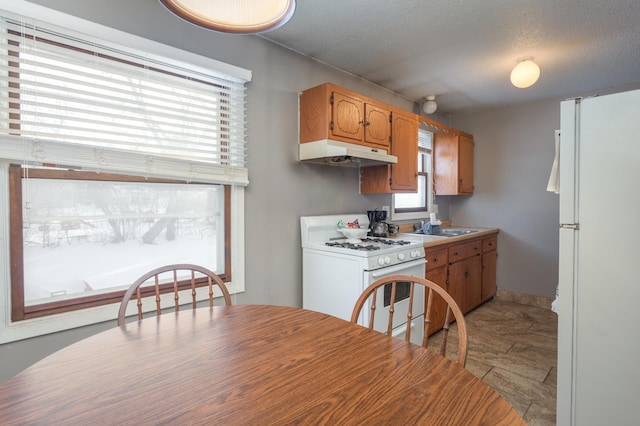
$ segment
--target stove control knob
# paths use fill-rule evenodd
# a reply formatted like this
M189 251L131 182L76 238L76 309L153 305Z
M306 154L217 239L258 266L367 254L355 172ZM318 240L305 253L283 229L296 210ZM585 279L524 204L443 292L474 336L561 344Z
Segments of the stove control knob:
M391 262L391 260L389 256L385 256L384 261L385 264L390 264Z
M385 260L384 257L379 257L377 261L380 266L383 266L385 264Z
M398 257L398 260L403 261L405 258L405 254L403 253L399 253L397 257Z
M415 258L419 256L420 253L419 250L412 250L410 254L411 254L411 257Z

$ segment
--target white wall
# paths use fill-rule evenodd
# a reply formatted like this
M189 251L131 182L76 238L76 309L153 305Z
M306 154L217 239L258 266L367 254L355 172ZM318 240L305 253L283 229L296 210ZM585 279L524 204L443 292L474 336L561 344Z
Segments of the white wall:
M554 133L560 126L560 99L485 111L479 113L454 115L451 125L474 135L475 145L475 191L472 197L450 197L450 216L454 224L494 227L500 228L498 247L498 288L523 293L549 297L554 297L557 284L558 268L558 216L559 212L558 195L546 191L555 150Z

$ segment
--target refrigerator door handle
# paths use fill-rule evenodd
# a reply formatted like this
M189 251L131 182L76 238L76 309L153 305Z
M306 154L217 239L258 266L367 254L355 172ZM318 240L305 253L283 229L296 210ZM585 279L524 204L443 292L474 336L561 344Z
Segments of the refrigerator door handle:
M560 228L567 229L578 230L580 229L580 225L578 224L560 224Z

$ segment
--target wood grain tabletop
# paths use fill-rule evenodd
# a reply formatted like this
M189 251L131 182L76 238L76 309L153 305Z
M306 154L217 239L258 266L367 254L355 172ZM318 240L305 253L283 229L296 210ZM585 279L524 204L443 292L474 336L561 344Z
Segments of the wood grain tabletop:
M371 424L472 425L516 425L525 423L510 405L491 388L462 367L431 351L324 314L297 308L262 305L235 305L182 311L129 323L92 336L58 351L18 374L0 387L0 424L231 424L254 425L311 424L344 425Z

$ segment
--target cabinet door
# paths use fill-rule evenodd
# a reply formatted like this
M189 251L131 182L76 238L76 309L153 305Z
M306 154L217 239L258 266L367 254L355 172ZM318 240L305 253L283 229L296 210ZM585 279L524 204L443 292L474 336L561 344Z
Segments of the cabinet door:
M474 190L474 183L473 179L474 167L474 145L473 138L463 134L459 136L459 167L458 171L459 175L458 184L458 193L463 194L472 194Z
M449 265L449 275L448 290L450 294L458 304L460 308L465 314L477 306L481 303L481 282L482 270L481 257L478 255L453 263Z
M392 116L392 131L391 154L397 156L398 160L397 164L365 167L360 167L360 193L373 193L417 192L418 135L417 120L415 115L404 115L393 111Z
M390 120L391 114L389 110L377 105L368 103L363 107L365 108L364 137L365 142L382 146L383 147L388 150L390 145L391 129L391 124Z
M457 136L449 133L436 133L434 136L434 148L433 152L434 172L434 183L436 195L453 195L457 194L458 169L458 151Z
M332 111L331 131L333 135L359 142L363 141L364 137L364 102L358 98L337 92L333 92Z
M444 324L446 313L446 303L439 295L435 294L432 301L430 320L431 318L431 321L428 332L429 336L441 329ZM435 268L431 270L427 269L426 276L427 279L434 282L444 289L447 290L447 267L446 264L441 267ZM452 313L450 318L453 319Z
M439 133L434 136L434 176L435 190L437 195L472 195L474 190L473 177L473 164L474 160L473 155L474 144L472 136L465 134L456 135L449 133Z
M418 135L418 128L416 116L400 114L394 111L392 114L392 135L391 154L397 156L398 160L396 164L391 165L391 190L394 192L417 192L417 171L418 145L417 141Z
M496 250L483 253L482 258L482 301L486 301L495 295L497 291L496 274L497 254Z

